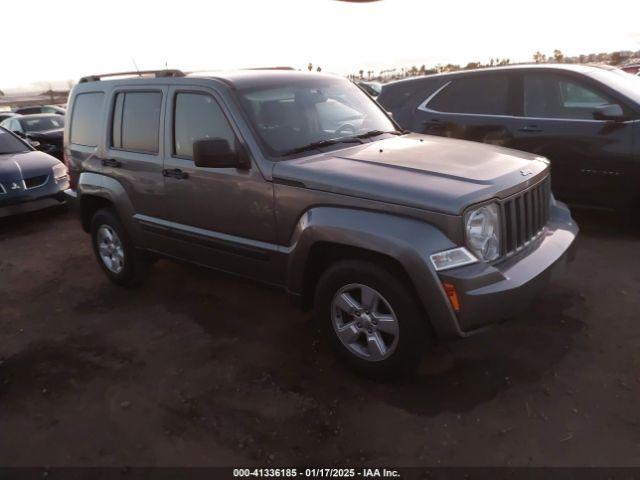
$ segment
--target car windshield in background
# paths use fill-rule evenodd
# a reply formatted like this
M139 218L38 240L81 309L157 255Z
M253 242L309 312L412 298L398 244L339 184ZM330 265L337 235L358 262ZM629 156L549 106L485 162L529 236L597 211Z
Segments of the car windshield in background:
M9 154L25 152L30 151L30 150L23 142L18 139L12 134L0 129L0 155L5 154Z
M30 118L26 119L21 119L20 123L25 132L38 132L51 130L64 128L64 118L59 115L50 115L52 116Z
M350 82L339 78L310 78L309 80L266 87L245 89L239 91L240 100L253 126L261 139L271 153L277 155L284 155L316 145L322 146L374 132L393 132L397 128L372 100L361 90Z
M638 77L620 70L610 70L598 69L589 75L590 76L603 83L620 92L637 103L640 103L640 77Z

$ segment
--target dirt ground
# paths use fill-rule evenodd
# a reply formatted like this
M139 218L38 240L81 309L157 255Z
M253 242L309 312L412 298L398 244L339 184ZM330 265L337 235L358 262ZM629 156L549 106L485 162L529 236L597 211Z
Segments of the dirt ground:
M48 211L0 222L0 465L110 465L343 466L349 464L394 466L453 465L459 466L530 465L640 466L640 233L621 233L611 215L575 212L582 229L577 259L525 315L489 332L438 348L426 358L417 376L395 384L377 384L350 374L317 340L308 315L297 311L280 291L210 271L166 261L158 261L147 283L133 291L112 286L101 272L90 249L89 239L72 214Z

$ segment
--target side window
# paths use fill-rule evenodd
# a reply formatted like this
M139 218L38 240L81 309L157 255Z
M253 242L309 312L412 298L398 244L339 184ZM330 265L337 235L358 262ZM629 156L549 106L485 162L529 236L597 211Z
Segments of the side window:
M429 102L428 108L439 112L496 115L509 115L508 101L509 79L508 75L486 75L458 79L453 81Z
M524 80L524 108L525 116L541 118L582 119L593 119L593 112L596 107L614 102L607 96L584 84L571 78L556 74L541 73L526 74Z
M86 146L94 147L98 145L100 126L100 120L102 117L104 98L105 96L103 92L78 94L75 99L71 118L70 133L70 143Z
M210 95L195 93L179 93L175 96L174 117L174 152L176 156L189 158L193 157L193 143L198 140L213 138L227 139L232 150L236 148L236 136L223 112L217 102Z
M137 92L121 92L117 94L115 102L112 126L112 147L130 151L156 154L159 150L159 130L162 96L162 92Z

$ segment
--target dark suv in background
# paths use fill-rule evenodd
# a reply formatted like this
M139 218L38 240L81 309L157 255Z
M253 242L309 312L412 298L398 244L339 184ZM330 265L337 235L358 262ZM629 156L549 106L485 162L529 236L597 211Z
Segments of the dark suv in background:
M638 206L640 197L640 79L614 68L579 65L528 65L441 74L403 80L385 85L377 99L402 127L416 132L495 144L546 156L551 162L553 192L559 198L570 203L619 209Z
M196 77L173 71L150 72L147 78L105 80L104 76L85 77L72 91L64 146L84 228L91 236L96 258L109 279L123 286L140 281L154 256L181 259L282 287L303 306L314 308L318 326L342 357L359 370L382 375L412 367L433 340L468 336L525 308L556 270L566 263L578 229L566 208L551 197L548 162L539 156L471 142L404 133L362 89L341 77L299 72L255 70Z

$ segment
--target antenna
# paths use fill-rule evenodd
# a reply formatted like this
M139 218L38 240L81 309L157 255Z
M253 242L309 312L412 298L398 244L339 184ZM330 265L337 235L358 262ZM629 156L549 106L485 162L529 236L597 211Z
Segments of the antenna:
M134 58L132 58L132 61L137 72L138 72L138 76L143 76L140 73L140 71L136 63Z

